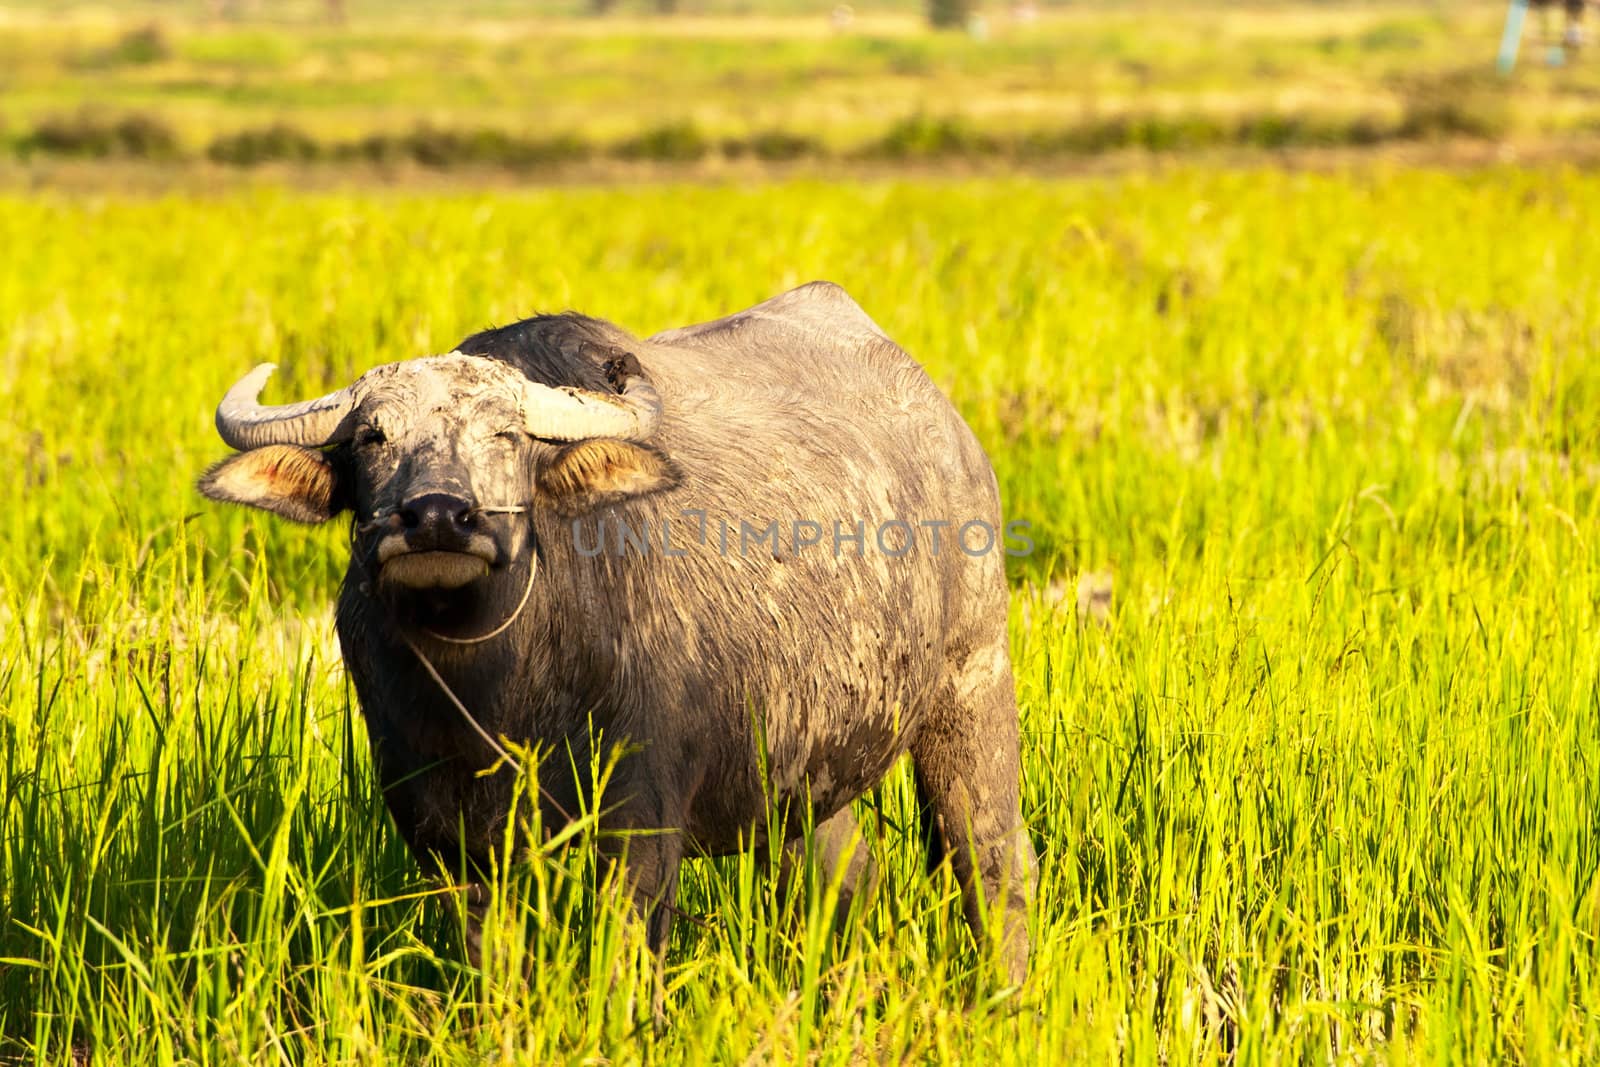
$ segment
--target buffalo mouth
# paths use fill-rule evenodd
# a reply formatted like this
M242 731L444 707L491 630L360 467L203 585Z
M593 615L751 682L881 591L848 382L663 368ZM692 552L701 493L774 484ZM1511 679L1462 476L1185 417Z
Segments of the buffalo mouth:
M414 548L402 534L391 534L379 543L377 551L380 582L416 590L447 590L459 588L488 575L498 556L494 543L489 537L479 534L469 537L458 549Z

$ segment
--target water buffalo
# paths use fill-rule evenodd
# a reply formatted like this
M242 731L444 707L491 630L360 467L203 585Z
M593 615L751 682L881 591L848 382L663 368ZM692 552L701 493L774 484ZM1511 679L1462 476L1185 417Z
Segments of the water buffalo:
M590 791L591 737L629 744L605 796L605 828L632 830L622 868L655 948L665 944L683 856L724 854L797 822L768 816L810 806L826 864L848 856L847 885L860 881L865 849L846 849L854 831L850 806L909 751L934 861L949 860L964 890L967 916L981 939L980 898L1003 910L995 949L1010 979L1025 976L1035 859L1019 814L1019 727L1006 632L1007 598L996 477L976 438L928 377L838 286L817 282L717 321L638 338L607 322L575 314L542 316L472 335L449 354L380 366L323 398L275 407L257 403L271 366L258 367L227 392L216 413L220 436L239 453L212 467L199 482L203 494L313 524L352 512L352 556L337 606L337 635L362 707L381 784L396 824L419 859L486 870L511 806L510 774L482 774L505 738L559 753L539 773L545 826L559 825Z

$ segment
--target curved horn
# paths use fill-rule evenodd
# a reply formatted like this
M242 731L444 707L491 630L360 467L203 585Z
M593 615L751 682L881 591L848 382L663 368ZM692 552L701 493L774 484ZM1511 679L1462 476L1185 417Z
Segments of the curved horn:
M625 378L620 394L611 394L569 387L552 387L530 382L523 384L521 403L525 430L533 436L558 441L570 441L600 437L640 440L650 436L659 422L661 403L655 388L641 372Z
M274 364L264 363L257 366L230 388L217 408L215 421L219 434L228 445L242 451L270 444L290 444L319 447L333 442L336 429L355 404L353 393L348 387L315 399L286 405L268 406L257 403L259 395L275 368Z

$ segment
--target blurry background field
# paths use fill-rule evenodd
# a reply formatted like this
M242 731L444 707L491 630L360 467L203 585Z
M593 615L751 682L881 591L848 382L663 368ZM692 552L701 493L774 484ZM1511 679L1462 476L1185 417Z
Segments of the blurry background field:
M1600 306L1600 176L1582 166L1600 54L1548 69L1531 45L1513 79L1487 75L1503 9L1494 4L1049 8L1025 26L989 10L989 39L926 32L913 8L862 9L846 32L801 5L606 15L485 0L452 8L351 1L345 26L324 25L325 6L262 3L244 20L210 18L190 4L0 7L0 103L13 156L0 206L0 837L0 1062L194 1063L545 1062L1560 1062L1600 1058ZM1013 566L1012 630L1025 732L1025 816L1042 860L1034 977L1010 996L984 979L948 885L923 873L910 784L898 773L861 807L888 884L843 938L829 935L826 886L786 913L755 857L691 864L669 963L671 1031L654 1035L629 930L580 890L588 849L540 855L522 872L504 943L529 953L470 972L452 942L448 889L420 879L377 797L330 623L347 531L302 529L202 503L192 482L224 450L210 425L217 397L255 361L281 363L268 400L314 394L379 363L447 349L468 332L545 309L580 308L642 333L722 314L819 276L841 283L930 370L991 451L1009 515L1031 522L1038 550ZM1044 177L1021 148L1036 131L1211 129L1379 131L1306 174L1270 165L1315 142L1241 140L1247 168L1200 151L1224 142L1070 142L1079 156L1137 147L1113 177ZM586 189L564 183L573 160L438 154L482 133L587 147ZM266 128L295 131L313 148L255 171L211 153L221 137ZM721 166L728 139L808 138L789 175ZM1461 166L1433 137L1548 158L1539 168ZM69 135L130 124L103 148L73 149ZM1002 174L949 176L974 151ZM875 170L829 173L872 144ZM408 145L394 157L326 146ZM1087 127L1115 114L1173 119Z
M687 163L734 157L780 162L828 157L883 159L1053 159L1128 148L1173 152L1241 145L1267 149L1461 138L1501 141L1600 135L1600 63L1578 61L1548 68L1539 20L1532 19L1523 64L1509 81L1492 73L1505 5L1494 0L1430 3L1185 4L1174 1L985 9L982 33L929 33L917 8L864 9L839 27L824 7L780 6L740 14L713 0L655 17L626 4L605 17L586 17L574 6L478 2L453 5L351 3L342 23L329 24L323 4L233 3L233 17L213 17L195 0L182 3L14 6L0 10L0 120L13 157L191 157L236 165L332 158L361 162L552 167L596 157Z

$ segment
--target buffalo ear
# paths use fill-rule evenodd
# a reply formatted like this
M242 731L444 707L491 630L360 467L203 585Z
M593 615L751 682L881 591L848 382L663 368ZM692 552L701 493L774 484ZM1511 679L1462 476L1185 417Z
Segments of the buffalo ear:
M537 485L540 495L562 515L575 517L605 505L670 489L681 482L681 474L676 465L663 453L652 447L612 438L596 438L564 445L538 470Z
M215 464L200 479L198 486L201 493L212 500L246 505L269 511L294 521L311 524L326 522L345 508L339 475L333 463L321 452L297 446L280 444L264 446L246 451Z

